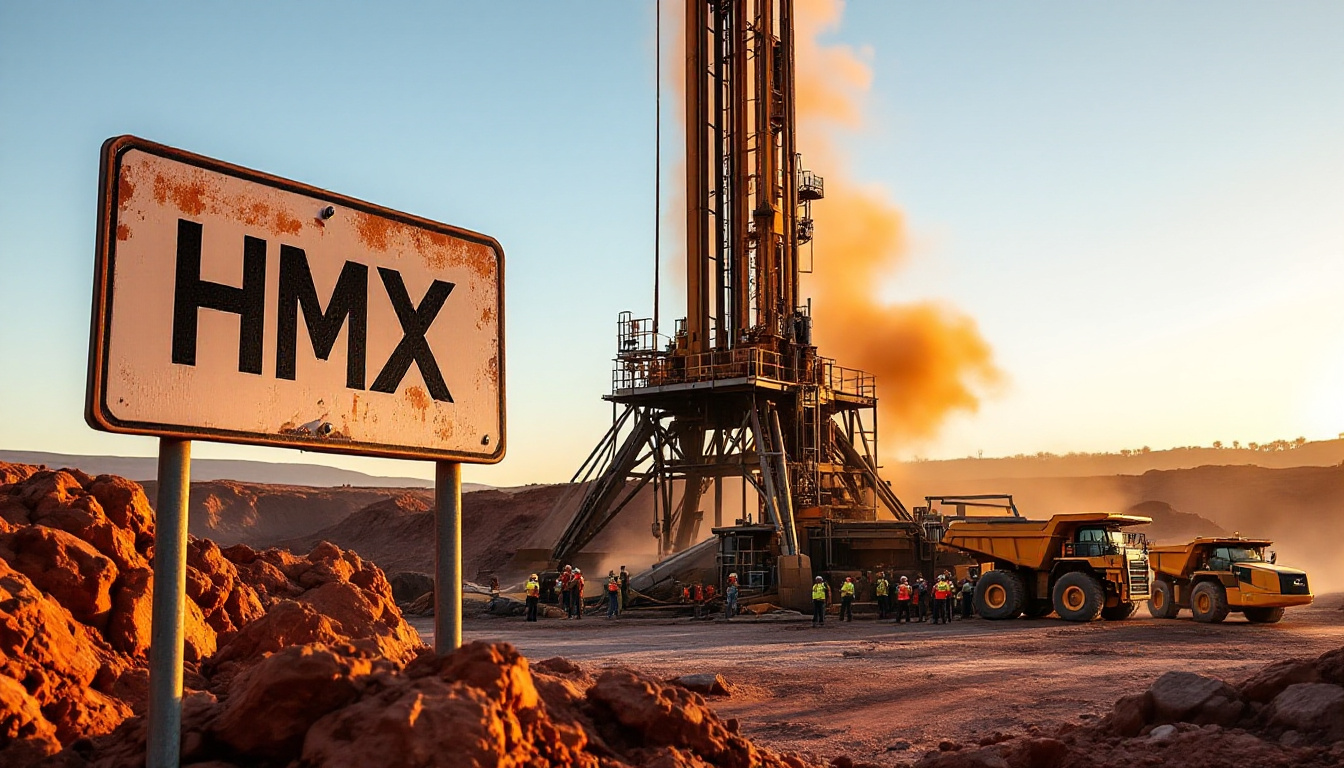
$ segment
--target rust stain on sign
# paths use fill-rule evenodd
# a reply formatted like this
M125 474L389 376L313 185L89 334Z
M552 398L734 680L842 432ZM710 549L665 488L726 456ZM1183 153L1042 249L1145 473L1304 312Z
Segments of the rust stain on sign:
M206 198L209 192L205 183L198 180L186 181L171 179L161 174L156 174L153 185L155 198L160 204L165 204L170 200L177 209L192 216L198 216L206 210Z
M135 187L126 173L122 173L118 181L118 201L120 209L125 210L128 206L134 196Z
M383 253L394 247L419 253L428 267L438 272L451 267L466 267L483 280L491 280L495 278L497 266L495 254L488 246L461 240L440 232L430 231L385 218L361 212L356 214L356 227L360 240L366 247Z
M246 195L229 195L221 191L216 184L209 183L203 175L199 178L184 173L180 176L156 173L153 179L154 200L165 205L170 204L181 212L197 218L205 213L227 215L249 226L263 229L273 235L298 235L303 229L304 221L290 209L267 200ZM134 183L124 172L119 182L123 194L134 194ZM122 197L123 207L127 198Z
M122 223L117 225L116 230L116 236L119 241L124 241L129 239L131 235L130 229L126 224Z
M419 411L421 416L422 422L426 420L431 403L431 400L424 388L417 386L410 386L405 392L405 397L412 407Z

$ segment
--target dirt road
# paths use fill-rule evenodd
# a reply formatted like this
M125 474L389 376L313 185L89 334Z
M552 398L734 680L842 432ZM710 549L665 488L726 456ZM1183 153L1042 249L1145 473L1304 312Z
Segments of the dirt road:
M938 627L927 623L895 626L866 619L843 625L829 618L825 627L813 630L809 622L743 619L707 621L585 618L581 621L547 620L531 625L517 619L467 619L464 640L501 640L515 644L533 661L561 655L595 671L608 666L625 666L662 677L699 672L721 673L735 687L733 696L714 702L722 716L739 718L744 732L770 748L808 753L827 760L839 754L888 765L912 760L945 739L970 744L991 732L1018 733L1063 722L1081 723L1105 715L1118 697L1143 690L1159 674L1174 668L1238 680L1268 662L1291 656L1309 657L1344 645L1344 595L1327 595L1308 608L1293 609L1279 625L1250 625L1234 615L1223 625L1201 625L1188 619L1153 621L1143 609L1130 621L1074 624L1052 619L991 622L975 619ZM428 642L432 642L432 618L414 622Z

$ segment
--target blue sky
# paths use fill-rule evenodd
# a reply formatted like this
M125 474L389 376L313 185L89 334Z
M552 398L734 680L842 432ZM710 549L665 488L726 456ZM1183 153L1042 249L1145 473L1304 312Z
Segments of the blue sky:
M959 415L936 440L899 447L899 456L986 455L1336 436L1344 425L1344 45L1344 5L1336 3L928 3L852 0L830 42L858 47L874 73L863 128L840 137L852 178L884 187L904 211L912 243L910 263L883 286L891 300L942 299L975 317L1007 379L974 414ZM466 469L466 480L502 484L565 479L605 430L616 312L648 313L652 280L654 76L653 2L610 0L586 3L176 4L6 2L0 5L0 390L0 447L67 452L153 454L153 440L94 433L82 420L99 144L108 136L130 133L493 235L506 249L510 455L499 467ZM430 466L199 444L196 456L321 461L383 474L429 474ZM665 177L674 174L678 124L670 92L664 95ZM817 233L818 270L825 267L825 232Z

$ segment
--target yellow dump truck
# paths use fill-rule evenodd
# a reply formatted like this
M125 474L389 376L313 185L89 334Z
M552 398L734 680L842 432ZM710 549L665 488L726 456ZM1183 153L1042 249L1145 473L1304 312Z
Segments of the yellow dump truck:
M1305 572L1277 565L1263 556L1273 541L1235 537L1200 537L1184 545L1157 546L1149 550L1155 577L1147 607L1154 618L1175 618L1182 608L1189 608L1197 621L1211 623L1222 622L1230 612L1240 612L1252 623L1275 623L1282 619L1285 607L1310 604L1313 599Z
M1011 619L1019 616L1040 617L1053 612L1070 621L1118 620L1130 617L1141 600L1149 599L1149 573L1146 540L1142 533L1126 533L1123 528L1148 524L1151 518L1111 513L1060 513L1044 521L1027 519L1017 516L955 519L947 524L940 543L966 553L981 562L983 569L974 594L975 610L986 619Z

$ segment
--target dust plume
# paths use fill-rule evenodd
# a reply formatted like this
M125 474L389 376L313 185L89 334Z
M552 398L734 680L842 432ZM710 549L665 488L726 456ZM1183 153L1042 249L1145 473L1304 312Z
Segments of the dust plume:
M815 336L821 352L847 367L860 368L877 376L882 431L904 442L932 437L952 413L977 411L982 391L1000 382L1003 376L973 318L942 302L887 303L879 295L881 286L907 259L906 228L900 211L881 187L858 184L850 175L834 140L841 132L864 128L863 99L871 86L872 69L852 46L822 44L821 37L838 26L844 9L843 0L799 0L796 6L796 81L799 145L807 166L826 178L826 198L812 207L817 230L815 271L805 284L814 298Z

